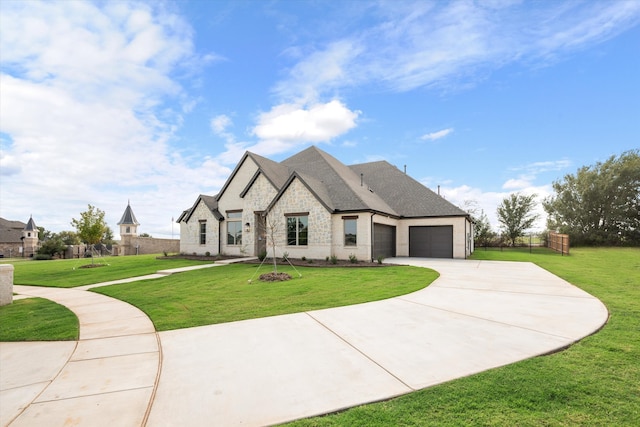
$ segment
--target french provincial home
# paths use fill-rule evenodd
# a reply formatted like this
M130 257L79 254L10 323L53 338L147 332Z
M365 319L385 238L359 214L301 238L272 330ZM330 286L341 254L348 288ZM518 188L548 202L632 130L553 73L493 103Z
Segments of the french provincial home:
M473 224L468 213L460 209L386 161L379 161L348 166L317 147L312 146L281 162L276 162L251 152L246 152L218 194L214 196L199 195L192 206L181 214L177 221L180 225L180 252L190 254L220 254L242 256L257 256L267 251L271 254L273 241L276 247L276 257L286 253L293 258L322 259L333 256L343 260L355 255L360 261L399 256L450 258L465 258L473 252Z

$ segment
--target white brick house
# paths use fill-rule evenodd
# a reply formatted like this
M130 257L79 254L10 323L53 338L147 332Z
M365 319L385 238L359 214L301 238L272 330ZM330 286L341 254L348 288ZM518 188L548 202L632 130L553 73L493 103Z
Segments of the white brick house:
M245 153L217 196L200 195L192 207L184 211L178 219L180 226L180 251L184 253L257 256L268 248L271 253L271 239L275 239L278 257L285 252L292 258L322 259L334 255L343 260L354 254L359 260L398 256L465 258L473 252L473 226L469 215L385 161L346 166L324 151L313 146L279 163L249 152Z

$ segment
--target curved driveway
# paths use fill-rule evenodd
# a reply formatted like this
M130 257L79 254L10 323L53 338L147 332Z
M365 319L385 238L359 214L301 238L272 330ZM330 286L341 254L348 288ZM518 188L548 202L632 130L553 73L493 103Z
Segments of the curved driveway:
M152 393L146 385L131 385L129 392L149 393L150 405L127 406L127 402L115 402L111 413L121 414L121 422L110 420L111 425L173 426L178 425L262 426L334 411L361 404L385 399L467 375L561 349L599 329L607 321L608 311L600 301L556 276L530 263L396 258L387 262L433 268L442 275L427 288L405 296L359 305L157 333L160 343L161 373ZM10 425L55 425L24 418L43 395L52 394L48 388ZM0 389L4 407L13 386ZM92 394L97 405L92 407L98 412L103 394ZM3 351L0 372L4 378L7 351ZM94 425L97 418L80 420L79 425ZM70 420L76 413L64 398Z

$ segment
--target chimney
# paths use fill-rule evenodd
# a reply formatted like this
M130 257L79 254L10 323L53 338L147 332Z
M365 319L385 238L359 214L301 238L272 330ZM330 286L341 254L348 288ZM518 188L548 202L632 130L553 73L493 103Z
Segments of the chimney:
M440 185L437 186L437 192L439 196L440 194Z

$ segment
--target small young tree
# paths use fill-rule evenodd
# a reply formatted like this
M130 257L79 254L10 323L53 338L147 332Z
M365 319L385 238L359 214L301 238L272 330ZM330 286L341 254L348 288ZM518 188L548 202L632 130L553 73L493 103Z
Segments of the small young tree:
M473 217L475 222L474 227L474 240L478 246L487 246L491 240L495 237L495 233L492 230L487 216L483 210L478 217Z
M100 243L105 233L107 226L104 218L105 212L89 204L87 211L80 213L80 219L72 219L71 224L76 228L79 238L91 246ZM92 265L94 261L92 249Z
M503 233L509 240L512 246L514 246L517 238L523 235L526 230L530 228L538 217L532 211L535 206L535 194L529 195L525 195L518 193L513 193L502 201L497 209L497 213L498 219L502 226Z

